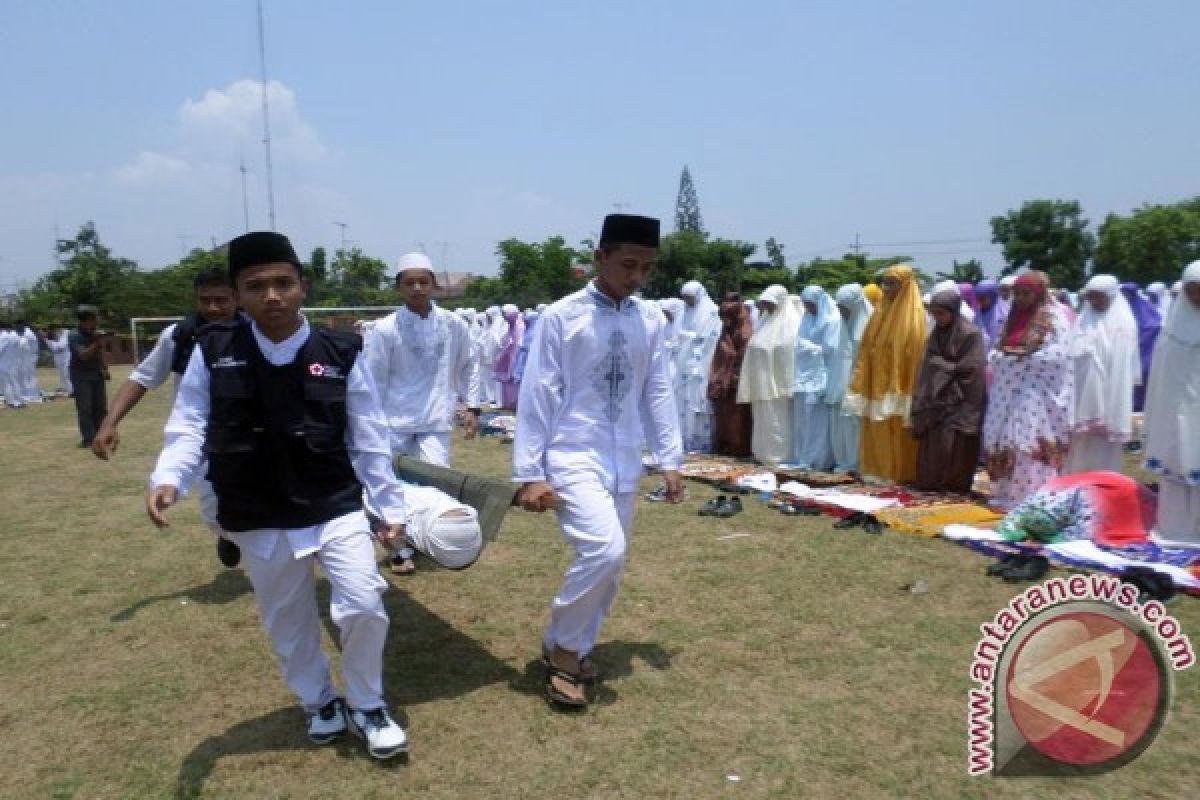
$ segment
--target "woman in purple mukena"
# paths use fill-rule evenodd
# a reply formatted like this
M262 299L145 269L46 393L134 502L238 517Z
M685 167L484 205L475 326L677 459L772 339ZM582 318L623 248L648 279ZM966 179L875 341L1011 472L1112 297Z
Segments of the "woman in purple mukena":
M1120 289L1129 304L1137 324L1141 362L1141 381L1134 389L1134 402L1133 409L1135 413L1143 411L1153 352L1163 323L1162 314L1140 291L1136 283L1128 282L1120 284Z
M996 280L986 279L976 284L973 291L978 307L975 323L984 335L985 349L990 350L992 345L1000 334L1009 313L1009 302L999 296L999 285Z

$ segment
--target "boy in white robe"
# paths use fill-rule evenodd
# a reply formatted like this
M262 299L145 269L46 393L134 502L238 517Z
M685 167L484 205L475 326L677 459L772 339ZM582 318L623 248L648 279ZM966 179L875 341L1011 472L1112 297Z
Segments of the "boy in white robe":
M527 511L556 510L562 532L576 556L552 605L550 623L543 637L547 697L559 706L579 708L588 705L585 683L597 675L589 656L617 591L632 527L636 492L642 472L641 451L643 435L663 471L669 502L682 502L682 446L663 339L666 320L655 305L632 296L646 281L658 256L659 222L652 218L615 214L605 220L595 260L595 279L585 288L547 307L535 332L517 411L518 422L514 447L514 481L522 485L517 499Z
M454 428L457 403L461 400L467 407L466 438L475 438L480 407L479 367L468 325L453 312L438 307L431 297L437 282L431 261L422 253L411 253L401 257L395 285L405 305L376 322L365 345L365 362L378 388L389 426L392 456L405 455L439 466L450 466L450 435ZM416 571L411 548L403 547L390 558L393 574L409 575Z

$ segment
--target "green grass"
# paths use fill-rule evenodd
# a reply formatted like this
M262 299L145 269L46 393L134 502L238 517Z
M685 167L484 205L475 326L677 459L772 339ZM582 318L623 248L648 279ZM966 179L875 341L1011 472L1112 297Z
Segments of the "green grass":
M536 662L547 606L569 559L551 515L509 514L497 543L466 573L425 570L410 579L395 579L386 599L393 626L386 657L388 698L410 726L414 752L406 764L377 765L354 740L327 750L308 745L301 715L283 684L242 573L221 569L191 500L176 508L169 531L155 531L142 512L142 486L159 448L168 393L154 392L123 426L123 444L115 462L102 463L80 449L69 400L0 415L0 502L4 537L0 553L0 796L16 798L248 797L253 798L474 798L975 797L1172 798L1194 796L1199 775L1200 669L1178 675L1173 717L1151 750L1123 770L1088 779L969 779L965 771L967 665L981 624L1014 595L1013 588L983 576L983 558L940 540L834 531L826 519L785 518L750 500L745 513L725 522L696 517L693 510L713 492L695 485L685 508L641 504L626 579L595 656L609 677L586 715L555 714L540 697ZM481 474L507 477L509 448L490 439L456 444L455 461ZM1170 608L1200 644L1200 604L1185 597ZM929 582L929 593L915 596L900 588L920 577Z

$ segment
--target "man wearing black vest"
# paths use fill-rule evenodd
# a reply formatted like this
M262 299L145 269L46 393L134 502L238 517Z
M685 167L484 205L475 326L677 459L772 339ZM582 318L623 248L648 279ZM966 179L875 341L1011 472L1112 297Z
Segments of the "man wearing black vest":
M407 750L407 735L392 719L382 697L382 656L389 622L381 599L386 584L375 563L370 528L362 507L363 491L386 523L377 534L386 547L404 540L405 501L390 460L389 432L371 376L360 358L361 340L355 335L311 327L300 311L308 287L289 239L274 232L255 232L231 240L228 251L230 276L239 303L249 318L204 328L182 379L166 432L166 443L150 482L146 508L155 525L166 526L165 512L192 483L204 462L217 499L217 519L226 536L238 544L266 628L288 684L308 713L308 737L317 744L331 743L348 728L363 738L372 757L387 758ZM319 563L332 588L330 615L340 632L345 703L334 688L328 661L320 646L321 626L315 599L314 562Z
M179 322L170 325L162 331L153 349L138 365L118 392L91 445L92 452L99 458L105 460L116 453L120 439L118 429L119 424L150 390L158 389L173 375L172 394L176 392L193 350L199 329L208 324L226 322L233 319L237 308L228 271L213 268L200 272L193 281L195 311ZM233 567L240 562L240 554L236 545L222 537L216 518L216 500L207 482L200 481L197 489L203 522L218 536L217 549L218 557L226 566Z

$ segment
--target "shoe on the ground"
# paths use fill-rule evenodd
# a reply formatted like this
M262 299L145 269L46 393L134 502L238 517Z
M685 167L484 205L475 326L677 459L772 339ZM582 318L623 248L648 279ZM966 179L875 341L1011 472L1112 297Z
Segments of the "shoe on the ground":
M697 513L701 516L714 516L718 510L724 506L727 502L727 497L724 495L720 495L710 500L701 507Z
M832 527L839 530L848 529L861 525L865 520L865 515L859 512L855 512L833 523Z
M389 559L389 567L390 571L393 575L406 576L416 573L416 567L413 555L405 554L401 555L397 554Z
M1002 573L1004 580L1008 582L1035 581L1041 579L1048 570L1048 561L1043 557L1033 557L1022 560Z
M1004 572L1015 566L1019 559L1019 555L1011 554L1005 556L987 567L986 574L993 577L1003 575Z
M216 546L216 551L218 559L224 566L231 569L236 567L240 564L241 556L241 552L239 546L231 540L218 536Z
M335 698L317 711L308 715L308 738L314 743L320 745L326 745L331 743L346 732L347 728L344 701L340 698Z
M711 515L718 518L727 519L743 511L743 506L740 497L735 496L725 500Z
M349 709L347 716L350 730L365 741L368 752L374 759L386 759L408 751L408 739L404 729L393 720L385 706L376 709L364 710Z
M667 487L663 485L644 495L644 499L650 502L665 502L667 499Z
M875 517L867 515L862 524L862 528L866 533L874 535L881 535L883 532L883 525Z

